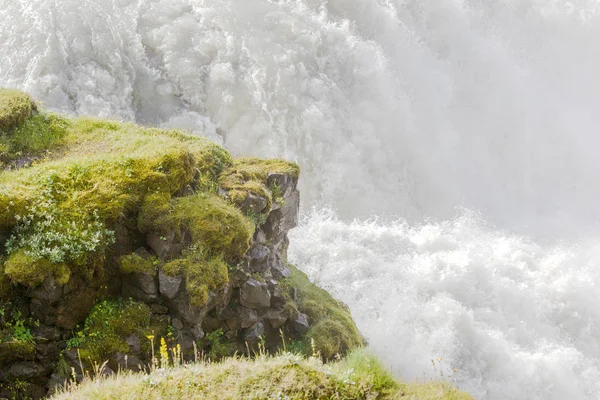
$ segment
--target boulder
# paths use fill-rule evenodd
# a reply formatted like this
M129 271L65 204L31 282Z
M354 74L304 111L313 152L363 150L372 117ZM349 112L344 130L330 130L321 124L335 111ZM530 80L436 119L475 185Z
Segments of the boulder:
M232 316L226 320L227 327L232 331L236 331L243 328L248 328L254 326L258 321L258 316L255 310L246 307L240 306L234 308L229 314Z
M130 334L125 340L128 345L129 345L130 351L130 352L135 353L139 353L141 350L142 346L140 340L140 338L135 334Z
M245 213L251 212L257 214L258 214L265 210L268 204L267 199L249 192L246 197L242 204L240 205L240 209Z
M15 379L28 380L35 378L44 376L48 371L42 364L34 362L25 361L12 364L7 373L7 377Z
M292 326L293 328L298 334L303 335L307 333L310 329L310 326L308 322L308 318L306 314L301 313L300 312L292 322Z
M168 299L174 299L177 295L180 289L183 278L179 276L172 277L164 274L160 268L158 276L160 294Z
M270 306L271 298L271 294L270 294L266 283L260 282L255 279L250 279L243 284L240 290L240 304L246 307L254 309L267 308Z
M244 338L245 342L250 343L255 343L261 338L265 331L264 325L262 322L258 322L258 323L251 327L247 329L244 333Z
M284 325L287 320L286 312L282 309L271 309L264 315L264 320L270 324L272 328L277 329Z
M290 270L281 259L278 253L270 253L269 261L269 265L271 269L271 273L274 278L279 280L291 277L291 272Z
M269 256L271 252L268 247L258 243L255 243L248 251L246 254L247 259L250 273L262 273L268 270L269 266Z
M160 259L164 260L168 258L173 253L172 248L174 244L175 234L174 230L167 235L162 235L155 233L149 233L146 238L146 241L148 245Z
M56 282L54 276L50 276L39 286L34 289L30 295L30 297L40 300L45 303L54 303L58 301L62 295L63 291L63 287Z

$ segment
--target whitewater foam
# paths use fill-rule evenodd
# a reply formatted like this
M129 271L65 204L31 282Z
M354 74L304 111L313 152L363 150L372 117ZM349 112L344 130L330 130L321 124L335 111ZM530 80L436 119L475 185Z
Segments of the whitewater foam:
M600 164L597 160L600 92L599 2L551 0L151 0L0 0L0 85L23 88L51 109L188 129L224 143L234 154L289 158L302 164L303 224L294 232L290 254L295 262L348 303L374 349L404 378L436 377L441 371L480 399L596 399L600 397L599 277Z

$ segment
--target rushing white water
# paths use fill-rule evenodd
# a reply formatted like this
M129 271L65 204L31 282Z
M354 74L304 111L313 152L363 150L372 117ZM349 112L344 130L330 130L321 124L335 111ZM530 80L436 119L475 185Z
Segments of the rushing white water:
M301 163L304 223L292 234L291 260L348 303L373 349L400 375L408 379L439 376L441 372L479 399L600 399L600 260L600 164L597 160L600 94L600 2L589 0L49 0L0 0L0 85L25 89L52 109L185 128L223 141L234 154L286 157Z

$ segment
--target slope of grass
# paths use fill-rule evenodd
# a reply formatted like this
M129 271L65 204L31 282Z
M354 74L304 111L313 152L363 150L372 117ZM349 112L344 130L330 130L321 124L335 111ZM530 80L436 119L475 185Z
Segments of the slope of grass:
M148 374L121 373L116 375L88 380L56 395L53 399L59 400L82 399L98 400L119 399L141 400L162 399L212 399L216 400L253 399L348 399L457 400L473 400L469 395L458 390L447 383L434 381L423 383L401 383L395 380L376 358L363 349L354 351L341 361L323 364L318 357L305 358L288 352L274 357L260 356L253 359L239 358L229 358L217 363L202 362L173 368L155 370Z

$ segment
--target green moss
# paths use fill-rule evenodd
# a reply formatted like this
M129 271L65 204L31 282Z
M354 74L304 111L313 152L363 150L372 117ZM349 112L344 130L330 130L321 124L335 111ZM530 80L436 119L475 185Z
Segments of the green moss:
M0 333L0 365L10 363L16 360L23 359L28 359L34 357L35 347L34 338L29 327L31 321L23 319L20 311L13 308L7 307L7 303L0 303Z
M83 360L101 364L118 352L128 355L130 348L125 339L134 333L140 339L140 343L147 341L146 335L150 335L152 322L150 308L145 304L129 300L108 300L98 303L91 311L84 324L83 328L67 343L69 348L78 348Z
M186 288L190 296L190 304L195 307L201 307L205 305L208 300L210 290L220 289L226 285L229 281L227 264L223 261L221 257L204 258L201 252L192 250L188 252L186 257L174 260L168 263L163 266L163 273L170 276L184 276L186 280Z
M9 135L0 136L0 159L4 164L9 163L23 156L31 157L35 157L46 151L53 149L63 144L69 123L66 119L52 114L39 113L26 119L19 125L13 129Z
M25 185L14 185L9 188L0 185L0 232L8 232L17 225L17 217L26 214L27 209L33 197L30 188Z
M357 328L347 307L342 303L336 300L326 291L313 284L303 272L299 271L296 267L289 265L292 275L282 282L283 292L288 294L286 309L293 318L296 312L302 312L308 316L311 329L303 340L303 348L308 352L311 347L310 342L312 338L316 351L320 353L322 357L328 360L333 358L337 355L344 355L350 350L363 345L364 341ZM293 300L289 294L292 288L296 289L297 302Z
M32 99L26 94L19 91L7 89L0 89L0 130L5 132L22 122L36 110L36 106Z
M152 274L156 272L156 267L155 258L151 257L145 258L135 253L126 255L119 257L119 263L120 271L126 274L133 273L141 273Z
M200 193L195 195L175 199L173 212L172 216L178 226L189 231L194 245L206 255L210 257L222 256L225 261L230 262L238 261L248 250L254 229L250 221L237 209L230 206L221 198L213 194Z
M11 359L24 359L33 358L35 351L35 343L28 341L20 341L12 339L11 340L5 341L0 340L0 360L4 361Z
M30 287L34 287L40 284L50 276L54 276L58 284L64 284L69 281L70 271L63 263L54 264L44 259L35 259L28 255L23 251L18 251L11 254L4 263L4 274L14 282Z
M234 160L233 165L224 171L219 179L219 184L223 189L227 191L227 198L234 204L239 207L243 204L250 193L263 198L267 200L267 206L263 213L268 214L272 206L272 202L280 200L282 195L278 187L267 187L268 174L277 173L285 174L295 177L299 177L299 168L297 164L281 160L263 160L255 158L242 158Z
M170 194L163 192L156 193L150 193L146 195L140 207L138 217L138 228L142 233L157 232L167 232L175 228L175 220L169 217L173 210L173 207Z

